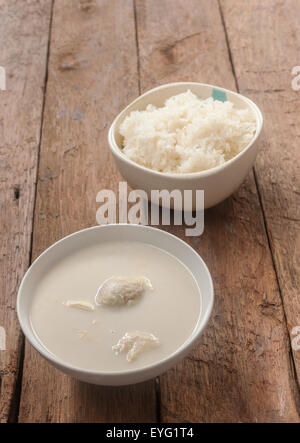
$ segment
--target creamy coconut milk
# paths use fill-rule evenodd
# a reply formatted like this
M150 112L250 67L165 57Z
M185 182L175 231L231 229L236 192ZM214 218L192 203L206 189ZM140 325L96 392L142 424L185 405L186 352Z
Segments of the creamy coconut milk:
M54 265L43 277L35 288L31 312L31 320L32 326L39 340L48 351L65 362L84 369L104 371L120 371L139 368L162 360L177 350L191 335L196 326L200 314L201 304L200 290L190 271L175 257L160 249L148 244L138 242L116 241L89 246L66 256ZM152 289L146 289L134 304L119 305L99 305L95 303L95 296L100 285L112 276L144 277L151 282ZM158 338L159 344L142 352L134 361L128 361L125 353L114 354L113 348L125 334L134 331L144 331Z

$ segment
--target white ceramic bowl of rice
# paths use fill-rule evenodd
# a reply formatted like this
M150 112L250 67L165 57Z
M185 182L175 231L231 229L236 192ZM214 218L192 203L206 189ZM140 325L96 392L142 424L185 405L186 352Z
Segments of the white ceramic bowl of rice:
M193 190L204 190L205 206L207 208L215 205L230 196L241 184L253 166L258 150L257 141L263 125L263 118L259 109L251 100L237 93L219 87L199 83L182 82L163 85L146 92L126 107L116 118L110 128L108 136L109 145L120 172L132 188L146 191L150 199L152 190Z

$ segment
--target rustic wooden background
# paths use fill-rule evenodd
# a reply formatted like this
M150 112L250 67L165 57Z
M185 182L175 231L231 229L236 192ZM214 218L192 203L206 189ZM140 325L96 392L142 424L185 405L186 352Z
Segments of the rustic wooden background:
M0 325L6 328L8 350L0 352L0 422L140 422L285 422L300 422L300 352L292 349L292 329L300 324L299 267L299 194L300 91L294 91L291 86L293 66L300 65L300 1L295 0L0 0L0 65L5 67L7 75L7 91L0 91L0 236ZM175 368L155 380L129 387L117 388L96 387L78 382L59 372L47 363L24 341L16 316L16 297L19 284L31 261L53 242L72 232L96 224L96 193L103 188L116 189L120 178L107 147L107 129L116 114L143 91L164 83L183 80L210 83L237 90L253 99L262 109L265 119L264 134L261 139L261 150L254 169L240 189L228 200L206 212L205 233L199 238L186 239L203 257L211 270L215 285L216 301L211 321L196 350ZM170 231L184 239L184 228L170 227Z

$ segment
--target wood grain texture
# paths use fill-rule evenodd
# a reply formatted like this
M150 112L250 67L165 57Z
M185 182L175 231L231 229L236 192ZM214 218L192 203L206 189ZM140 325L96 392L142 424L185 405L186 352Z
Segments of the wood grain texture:
M56 1L54 6L45 112L39 170L33 241L33 256L35 257L56 240L74 231L96 224L96 195L102 189L116 189L120 179L107 148L107 129L116 114L138 95L137 59L133 2L129 0L75 0ZM78 382L57 371L40 357L30 346L26 346L19 422L43 422L154 421L156 417L155 390L154 381L124 388L107 388L92 386Z
M240 189L229 199L206 213L205 232L201 238L186 239L202 256L209 266L214 280L216 300L212 319L196 350L174 369L169 371L160 378L161 420L165 422L197 421L206 422L265 422L299 421L298 391L290 356L290 348L283 308L264 225L257 189L252 172ZM165 82L187 80L211 83L234 89L235 81L232 70L218 3L214 0L209 2L196 0L136 0L141 80L142 91ZM183 229L175 227L170 230L183 238ZM245 56L244 69L252 68Z
M293 328L300 325L300 237L299 233L300 229L300 185L299 174L300 160L299 151L300 135L299 124L300 102L300 91L294 91L292 87L292 68L299 65L300 35L300 3L296 0L267 0L263 2L256 0L246 4L242 1L222 0L221 3L240 92L250 97L260 106L265 117L265 127L261 151L255 168L269 236L286 315L291 342L294 337L292 333ZM298 379L298 387L300 384L300 351L294 351L293 356ZM255 22L255 34L252 26Z
M30 0L26 2L26 7L16 0L0 3L0 65L6 69L6 90L0 92L0 202L0 326L6 329L6 351L0 351L0 422L15 421L18 404L17 379L19 370L22 339L15 308L18 286L30 262L31 237L38 155L38 151L43 103L43 91L45 79L50 16L51 8L51 0L40 2Z

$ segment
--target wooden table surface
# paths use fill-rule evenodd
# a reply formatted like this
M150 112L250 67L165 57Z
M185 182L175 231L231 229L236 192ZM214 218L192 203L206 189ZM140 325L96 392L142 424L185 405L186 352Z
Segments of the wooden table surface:
M300 0L145 0L0 0L0 65L6 69L6 91L0 91L0 227L0 324L6 331L6 351L0 351L0 422L272 422L300 422L300 353L293 345L293 328L300 325L299 264L299 196L300 92L292 88L292 68L300 64ZM30 263L53 242L72 232L96 224L97 192L106 188L117 191L120 177L107 146L107 129L118 112L141 93L155 86L174 81L194 81L219 85L245 94L261 107L265 120L259 155L254 168L238 191L230 198L205 213L205 233L199 237L184 237L184 227L171 226L166 229L182 238L200 253L208 265L214 281L216 299L212 318L197 348L176 367L154 380L133 386L118 388L98 387L78 382L53 368L24 341L16 316L16 297L19 284Z

